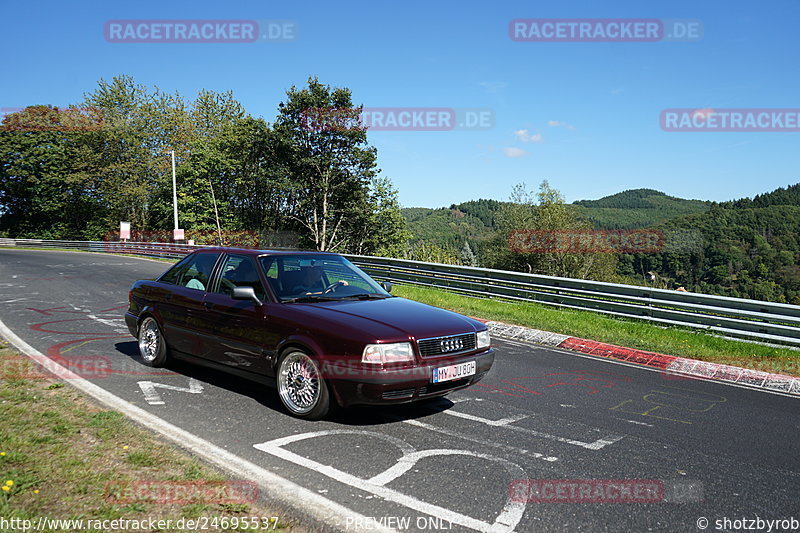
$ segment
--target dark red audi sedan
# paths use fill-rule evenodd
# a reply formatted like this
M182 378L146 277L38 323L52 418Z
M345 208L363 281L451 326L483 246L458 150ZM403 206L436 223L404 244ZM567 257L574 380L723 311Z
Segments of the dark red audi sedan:
M149 366L162 366L173 356L277 387L279 399L292 415L308 419L322 418L336 405L403 403L440 396L478 382L491 368L494 358L487 326L466 316L390 295L390 283L379 284L345 258L331 253L207 248L193 252L156 279L136 281L129 292L130 307L124 318L132 334L137 337L142 361Z

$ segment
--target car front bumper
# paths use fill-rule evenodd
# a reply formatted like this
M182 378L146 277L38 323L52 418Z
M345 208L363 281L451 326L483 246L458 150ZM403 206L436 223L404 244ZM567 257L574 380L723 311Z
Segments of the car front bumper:
M402 369L364 370L357 376L339 376L328 374L326 378L340 404L345 407L352 405L375 405L398 404L442 396L456 390L462 389L480 381L490 370L494 361L494 351L490 348L482 352L455 357L445 357L424 359L422 364L415 367ZM475 374L464 378L438 383L432 383L433 369L463 363L475 361L476 365Z

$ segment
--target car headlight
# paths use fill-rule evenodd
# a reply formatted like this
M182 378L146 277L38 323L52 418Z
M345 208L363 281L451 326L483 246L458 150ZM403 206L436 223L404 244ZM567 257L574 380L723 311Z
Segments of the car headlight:
M403 343L381 344L368 344L365 348L362 357L362 363L375 364L379 364L403 362L414 362L414 357L413 348L410 342L401 342Z
M487 330L477 332L477 349L482 349L490 347L491 343L490 335L488 330Z

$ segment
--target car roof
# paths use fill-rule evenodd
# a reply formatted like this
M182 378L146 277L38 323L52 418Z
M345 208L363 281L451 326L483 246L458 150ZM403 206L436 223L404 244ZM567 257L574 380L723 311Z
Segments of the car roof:
M312 251L286 250L252 249L247 248L227 247L204 247L196 250L192 253L237 253L245 255L257 256L266 255L321 255L338 256L339 254L328 252Z

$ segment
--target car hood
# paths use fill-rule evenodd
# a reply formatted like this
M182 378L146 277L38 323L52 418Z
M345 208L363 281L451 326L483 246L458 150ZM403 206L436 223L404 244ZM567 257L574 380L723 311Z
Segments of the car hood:
M394 336L420 339L464 333L482 330L486 328L478 321L456 313L399 297L393 297L380 300L345 300L326 302L319 302L300 304L319 318L354 326L378 338L385 338L390 331L394 331Z

